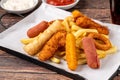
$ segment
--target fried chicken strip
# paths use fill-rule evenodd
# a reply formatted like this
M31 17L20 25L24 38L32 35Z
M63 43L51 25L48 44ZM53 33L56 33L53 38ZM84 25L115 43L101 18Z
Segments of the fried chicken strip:
M80 17L76 19L76 24L83 28L85 28L96 29L99 33L108 35L109 33L109 31L107 27L101 25L86 17Z
M96 29L97 29L99 33L108 35L109 33L109 31L107 27L105 26L103 26L97 23L91 19L80 12L81 11L76 10L72 12L72 14L74 18L77 25L83 28Z
M24 46L24 48L23 48L25 52L26 52L31 55L34 55L38 53L41 48L42 50L43 45L47 42L45 41L48 41L53 34L60 30L64 30L64 27L61 23L61 21L57 20L53 22L43 33L39 34L37 39L36 39L30 43Z
M58 32L54 34L44 46L40 52L38 54L38 58L43 61L50 59L53 55L54 56L55 53L58 48L63 46L64 48L65 44L66 36L66 31L58 31Z

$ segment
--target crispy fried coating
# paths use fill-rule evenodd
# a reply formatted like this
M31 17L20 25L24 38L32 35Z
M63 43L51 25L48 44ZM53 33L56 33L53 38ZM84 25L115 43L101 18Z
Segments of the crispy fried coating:
M77 19L79 17L83 17L84 16L80 11L76 10L75 10L73 11L72 12L72 17L73 15L74 19Z
M69 69L74 71L75 70L77 69L78 65L78 59L76 51L75 41L75 37L72 33L68 33L66 37L66 59L68 66Z
M54 56L55 53L58 48L62 46L64 47L65 45L66 35L66 31L58 31L58 32L54 34L44 46L42 50L38 53L38 58L43 61L50 59L53 55Z
M76 19L76 24L83 28L97 29L99 33L108 35L109 33L109 31L107 27L101 25L86 17L80 17Z
M96 33L91 33L87 36L90 37L92 37L94 40L95 45L97 49L104 50L104 51L110 49L112 46L110 40L104 36L100 34ZM103 42L103 43L98 42L97 40L99 40Z
M99 33L108 35L109 33L109 32L108 28L97 23L85 15L80 12L81 11L75 10L72 12L72 16L73 16L75 21L77 25L83 28L97 29Z
M23 47L24 51L28 53L30 55L34 55L38 53L39 51L40 50L41 50L43 46L46 42L47 41L50 39L53 34L60 30L64 30L64 27L61 22L62 21L56 20L43 32L44 33L39 34L37 39L35 39L31 42Z

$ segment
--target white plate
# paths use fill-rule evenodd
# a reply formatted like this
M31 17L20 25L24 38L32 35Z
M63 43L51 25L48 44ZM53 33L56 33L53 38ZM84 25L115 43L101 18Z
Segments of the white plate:
M5 8L3 4L8 0L1 0L0 3L1 8L2 8L8 12L10 13L21 14L27 13L31 11L37 6L38 2L38 0L34 0L34 6L31 7L27 9L21 10L10 10Z
M71 4L62 6L57 6L51 5L47 3L46 2L46 0L42 0L43 3L47 4L47 5L56 7L62 9L66 10L71 8L75 6L76 4L77 6L77 3L81 0L75 0L75 2Z
M39 23L40 21L45 20L50 21L56 19L61 19L65 18L65 17L70 15L71 13L68 12L54 7L49 6L43 3L38 9L31 14L29 15L25 18L8 29L1 33L0 34L0 46L2 46L9 49L19 52L28 56L30 56L23 50L23 46L21 42L19 41L23 38L26 38L26 31L31 27ZM77 70L75 71L71 71L69 70L65 61L62 61L62 64L57 64L49 62L45 62L58 68L63 69L66 71L80 75L88 79L89 80L108 80L110 76L114 73L120 64L120 36L119 38L120 31L120 27L119 25L115 25L106 23L104 23L97 21L98 22L103 25L108 26L108 27L110 30L110 39L112 43L116 46L117 46L118 50L115 54L108 55L107 57L101 60L101 65L100 69L92 69L87 66L88 65L83 65L79 66ZM31 58L35 58L35 59L37 58L33 57Z

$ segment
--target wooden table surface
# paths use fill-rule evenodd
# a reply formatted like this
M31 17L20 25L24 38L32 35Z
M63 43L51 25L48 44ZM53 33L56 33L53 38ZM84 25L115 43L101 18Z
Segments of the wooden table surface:
M68 77L58 74L55 72L49 70L40 66L34 64L19 58L5 52L1 50L0 51L0 80L73 80L69 78ZM73 11L71 10L77 9L79 10L91 18L93 18L103 22L111 23L111 19L109 5L109 0L80 0L78 4L73 8L69 10L66 11ZM19 17L15 15L6 15L2 20L3 24L7 26L8 27L12 26L14 24L19 21L23 19L22 17ZM5 12L1 7L0 10L0 16L5 13ZM1 24L0 27L0 31L1 33L4 29L5 30L2 26ZM27 13L29 14L24 14L24 16L26 16L31 13ZM39 1L40 3L42 2L40 1Z

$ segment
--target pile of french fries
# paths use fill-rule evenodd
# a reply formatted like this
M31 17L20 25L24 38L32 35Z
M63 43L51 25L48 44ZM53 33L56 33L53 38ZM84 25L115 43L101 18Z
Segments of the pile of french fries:
M83 50L82 43L81 43L83 36L84 38L87 34L88 33L93 32L97 33L99 32L95 29L89 29L81 28L79 25L78 27L74 21L74 19L72 15L68 16L62 21L63 26L64 26L67 32L73 34L73 35L75 38L75 44L76 52L78 57L77 59L78 65L83 65L87 63L86 56ZM66 53L65 49L64 51L61 51L57 50L55 54L51 59L50 57L50 61L55 63L59 64L61 63L61 59L64 59L66 62ZM107 55L115 53L117 51L117 47L112 44L112 47L108 50L101 50L97 49L98 58L101 59L107 57ZM26 45L30 43L39 37L41 35L39 35L33 38L27 38L21 39L22 44ZM101 34L103 35L107 38L109 39L109 35Z

